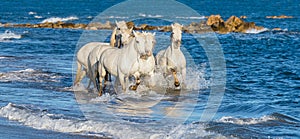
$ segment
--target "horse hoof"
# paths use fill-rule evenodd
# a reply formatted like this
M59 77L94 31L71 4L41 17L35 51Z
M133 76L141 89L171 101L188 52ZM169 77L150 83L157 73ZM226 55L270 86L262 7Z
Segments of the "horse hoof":
M135 90L134 91L138 88L137 87L136 85L132 85L128 88L131 90Z
M174 83L175 87L179 87L180 85L180 83L178 82L176 82Z
M103 93L102 92L101 90L98 94L99 97L101 97Z

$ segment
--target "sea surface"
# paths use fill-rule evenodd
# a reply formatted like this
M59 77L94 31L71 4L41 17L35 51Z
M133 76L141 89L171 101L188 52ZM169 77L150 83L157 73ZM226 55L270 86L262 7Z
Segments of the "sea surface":
M199 22L205 20L205 16L220 14L225 21L232 15L248 17L244 20L264 27L265 31L250 30L244 34L239 33L217 34L213 33L193 34L183 33L181 49L187 60L187 73L186 86L180 91L168 89L172 84L172 78L163 79L162 74L156 74L154 81L161 86L154 89L148 88L142 83L137 92L122 93L118 83L115 79L109 84L105 94L101 97L97 97L93 88L86 90L87 78L78 86L72 86L76 70L75 57L78 49L86 43L93 41L108 42L111 31L107 30L91 31L78 29L20 28L7 28L0 25L0 138L171 138L296 138L300 138L300 7L300 3L296 0L231 0L227 1L217 0L205 0L191 1L187 0L171 1L174 5L157 1L158 5L134 1L128 1L137 4L119 10L116 5L123 2L118 0L108 1L91 0L87 1L77 0L61 0L41 1L31 0L21 1L11 0L0 2L0 24L9 23L14 24L52 22L61 21L75 23L89 23L95 21L128 21L134 19L136 24L169 25L175 20L185 25L193 21ZM170 32L156 32L156 44L154 50L154 55L159 51L168 47L170 43ZM222 77L222 82L214 82L214 69L211 58L220 57L220 63L226 66L219 72L227 74ZM294 16L289 19L269 19L265 16L282 15ZM193 9L191 16L186 16L186 9L178 8L184 6ZM139 14L134 15L130 13L134 7ZM208 109L209 120L203 120ZM150 10L161 6L166 7L159 10ZM213 88L219 87L221 91L213 92ZM112 16L105 16L112 11L116 11ZM175 12L162 12L170 9ZM211 110L217 108L216 114ZM216 93L218 97L211 99ZM279 27L282 30L272 30Z

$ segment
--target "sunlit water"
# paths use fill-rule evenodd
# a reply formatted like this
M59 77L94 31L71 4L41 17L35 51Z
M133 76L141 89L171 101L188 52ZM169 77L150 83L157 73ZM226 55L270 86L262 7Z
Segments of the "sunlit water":
M105 89L112 95L106 94L101 97L97 97L93 90L86 90L86 79L80 86L72 87L73 69L74 63L73 58L79 38L84 30L58 29L0 28L0 131L1 137L17 137L38 138L46 136L50 138L98 137L125 138L205 138L231 137L244 138L273 138L277 137L290 138L299 138L300 79L300 63L299 16L296 9L300 7L296 2L284 3L279 2L275 3L266 10L262 1L258 5L251 2L218 2L200 1L190 5L203 15L220 14L226 18L232 15L248 15L247 21L252 21L269 29L264 32L256 32L252 30L247 34L232 33L223 35L217 35L224 52L226 62L227 80L225 95L217 113L211 122L199 122L210 93L210 89L213 84L210 79L210 66L205 52L195 38L205 37L206 34L199 34L195 35L183 34L182 46L188 62L188 76L186 88L181 91L175 91L163 88L172 85L172 79L168 77L169 83L155 81L164 87L150 90L142 84L137 92L121 93L114 94L118 87L118 83L113 82ZM1 17L0 22L19 23L39 23L45 20L61 20L87 23L100 12L116 3L104 2L100 4L96 1L88 3L78 2L68 3L59 1L43 3L8 1L0 4L6 10L0 9ZM170 33L156 32L157 43L155 47L154 54L168 46ZM266 15L277 15L278 13L295 16L293 19L265 19ZM108 41L110 30L102 30L98 32L106 35L99 37L99 41ZM156 24L161 23L152 19L145 22ZM271 31L276 27L281 27L283 31ZM278 5L285 5L286 9L280 9ZM141 17L152 17L151 16L141 13ZM248 10L244 9L242 5L249 5ZM161 79L161 75L157 73L156 78ZM76 9L84 9L75 13ZM189 2L180 1L186 4Z

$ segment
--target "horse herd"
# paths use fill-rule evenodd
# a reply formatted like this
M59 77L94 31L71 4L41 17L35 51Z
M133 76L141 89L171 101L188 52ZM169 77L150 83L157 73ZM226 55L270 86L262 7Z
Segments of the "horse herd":
M145 32L137 32L132 29L128 29L125 21L116 22L116 27L113 31L111 36L110 43L96 42L91 42L81 47L77 54L77 70L74 85L78 85L87 74L90 80L88 85L88 89L91 83L97 88L100 97L103 92L103 86L105 87L107 81L109 81L110 74L119 79L123 91L126 92L129 81L129 77L133 76L135 80L135 85L130 85L129 90L136 90L140 83L141 76L146 76L153 77L156 67L157 67L164 73L165 77L168 75L172 75L174 79L174 89L181 89L181 85L177 75L179 72L182 76L182 83L184 83L186 76L186 62L185 57L180 49L181 43L182 25L175 23L172 24L171 43L167 49L160 51L154 58L153 51L156 42L155 37L155 33Z

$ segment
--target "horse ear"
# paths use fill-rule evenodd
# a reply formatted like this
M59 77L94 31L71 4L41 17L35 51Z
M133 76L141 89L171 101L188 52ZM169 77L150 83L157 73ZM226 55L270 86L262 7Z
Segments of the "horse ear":
M130 29L130 32L133 32L134 31L132 26Z
M154 37L156 34L156 32L154 32L153 35Z
M171 24L171 27L174 28L173 24Z
M136 32L134 30L132 31L134 36L137 36Z

